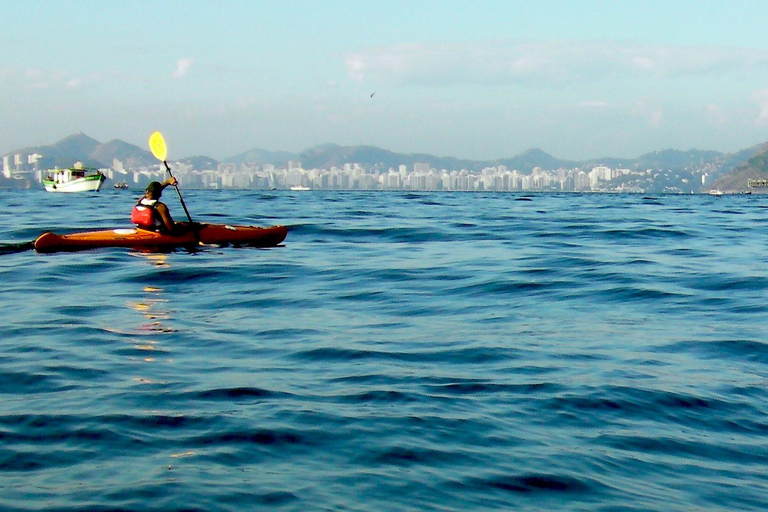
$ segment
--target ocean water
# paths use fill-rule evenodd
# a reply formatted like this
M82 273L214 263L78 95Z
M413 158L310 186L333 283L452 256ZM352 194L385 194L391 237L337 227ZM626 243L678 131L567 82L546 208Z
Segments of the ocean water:
M42 255L30 250L0 253L2 324L0 328L0 509L7 511L117 510L433 511L499 510L630 511L764 511L768 503L768 196L654 196L628 195L238 191L189 191L183 194L194 220L235 224L286 225L291 229L283 246L269 249L211 247L156 255L120 249ZM136 193L108 190L89 195L0 190L0 244L5 247L34 239L44 229L58 232L126 226ZM173 194L165 197L177 220L185 216Z

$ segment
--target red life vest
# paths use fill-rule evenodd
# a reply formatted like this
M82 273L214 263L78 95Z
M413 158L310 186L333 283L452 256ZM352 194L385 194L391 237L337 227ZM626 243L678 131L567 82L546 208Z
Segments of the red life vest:
M159 216L156 211L156 207L157 201L144 198L142 198L134 207L131 213L131 221L139 227L153 230L159 226L160 222Z

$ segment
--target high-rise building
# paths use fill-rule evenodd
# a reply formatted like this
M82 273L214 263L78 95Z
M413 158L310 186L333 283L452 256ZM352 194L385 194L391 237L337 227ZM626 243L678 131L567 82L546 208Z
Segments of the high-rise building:
M259 170L259 164L255 162L245 162L241 164L241 172L244 173L257 173Z
M218 174L233 174L237 172L237 165L233 163L219 163L217 167Z
M592 169L592 173L594 173L597 179L600 180L611 181L612 177L611 168L604 166L597 166Z

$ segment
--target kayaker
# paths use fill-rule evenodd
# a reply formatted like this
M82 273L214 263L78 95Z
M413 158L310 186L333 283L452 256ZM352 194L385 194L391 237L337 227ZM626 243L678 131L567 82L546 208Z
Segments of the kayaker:
M154 231L158 231L169 234L175 234L177 225L174 221L167 206L159 200L162 195L162 191L168 186L177 186L177 181L175 177L172 177L162 183L156 181L150 182L146 189L145 194L135 205L131 214L131 221L135 223L140 228Z

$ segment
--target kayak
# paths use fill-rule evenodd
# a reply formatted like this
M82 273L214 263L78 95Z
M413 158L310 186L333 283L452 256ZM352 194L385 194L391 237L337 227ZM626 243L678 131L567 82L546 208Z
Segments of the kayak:
M50 232L43 233L34 242L35 251L46 253L61 251L74 251L101 248L120 247L153 250L164 250L182 247L193 247L200 244L230 245L260 247L272 247L281 243L287 237L287 228L283 226L260 227L254 226L239 226L212 224L195 224L196 230L178 235L172 235L135 228L83 232L61 235Z

